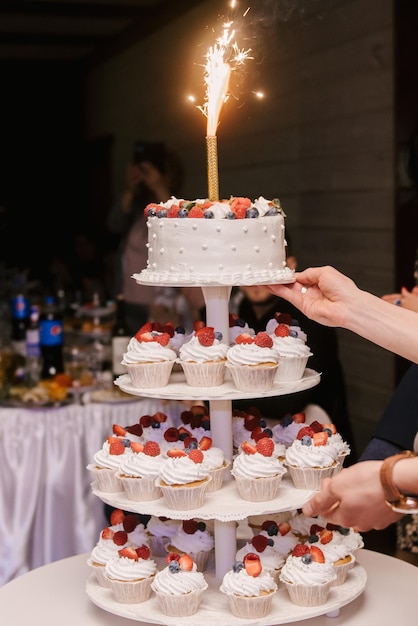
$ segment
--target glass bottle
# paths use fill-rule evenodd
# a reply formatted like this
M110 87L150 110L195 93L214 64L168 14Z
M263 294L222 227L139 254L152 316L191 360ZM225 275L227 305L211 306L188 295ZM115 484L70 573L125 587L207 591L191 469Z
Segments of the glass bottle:
M39 318L40 328L40 347L42 359L42 364L41 379L53 378L55 374L64 372L63 348L64 333L63 330L63 321L62 316L56 307L54 296L47 296Z

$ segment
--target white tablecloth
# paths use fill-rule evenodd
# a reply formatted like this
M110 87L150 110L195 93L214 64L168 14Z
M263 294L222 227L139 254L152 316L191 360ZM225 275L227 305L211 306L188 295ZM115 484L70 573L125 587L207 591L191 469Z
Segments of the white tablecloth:
M163 402L152 398L125 403L74 405L38 410L14 408L0 408L0 585L34 568L70 556L90 551L98 539L99 534L105 523L103 504L91 491L92 476L86 467L112 430L112 424L117 423L125 426L137 422L141 415L154 413L160 410L177 418L185 406L175 401Z

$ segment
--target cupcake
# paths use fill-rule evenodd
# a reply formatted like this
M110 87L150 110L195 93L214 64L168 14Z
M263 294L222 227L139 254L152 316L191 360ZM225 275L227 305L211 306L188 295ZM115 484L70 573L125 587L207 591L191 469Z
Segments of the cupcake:
M305 545L311 546L314 545L319 547L322 551L326 561L333 565L336 576L336 578L332 585L337 586L343 584L347 577L349 571L355 564L356 560L353 554L351 554L347 546L341 540L341 536L337 532L327 528L322 528L314 524L311 529L311 533Z
M157 570L155 562L150 557L150 550L148 546L143 545L135 549L134 547L127 547L120 550L118 555L109 560L105 567L105 575L114 598L117 602L125 604L134 604L143 602L149 599L151 595L151 585Z
M162 516L157 517L153 515L148 522L146 529L149 539L152 554L156 556L165 556L166 552L165 545L169 542L171 538L177 531L182 522L179 520L175 520Z
M277 590L277 585L270 573L263 571L259 556L252 551L244 556L244 560L236 562L231 570L229 570L224 576L219 590L227 595L230 609L233 615L240 618L251 619L258 619L266 616L271 612L272 602L274 595Z
M353 528L348 528L340 526L334 525L328 523L326 526L328 528L332 528L339 537L340 541L345 544L350 553L356 557L359 550L364 547L364 543L362 535L357 531Z
M122 492L123 488L117 474L121 463L132 454L129 440L113 436L109 436L99 451L94 454L94 462L88 465L87 469L93 473L95 477L99 491L109 493Z
M151 584L152 589L157 597L159 608L163 614L175 617L183 617L195 614L199 608L204 590L207 589L208 585L202 573L197 571L196 565L188 554L179 555L178 553L170 553L166 560L168 564L165 568L158 572Z
M125 459L120 465L117 475L122 485L125 494L128 499L136 502L151 501L160 498L162 495L160 488L155 485L155 482L164 459L161 453L158 443L152 441L148 441L143 444L135 442L131 442L132 454Z
M316 545L309 546L305 544L298 543L288 557L280 573L280 582L284 584L289 594L290 599L293 604L306 607L317 606L326 603L333 583L336 579L336 575L332 564L326 561L322 550Z
M286 446L290 446L296 438L299 432L305 425L305 413L301 412L293 415L287 413L272 429L273 440Z
M240 318L235 314L229 314L229 344L233 345L237 336L244 333L254 337L256 333L255 333L254 329L250 328L248 324L241 318Z
M281 557L286 558L291 552L298 542L298 538L293 533L289 521L282 521L278 523L270 519L268 519L263 522L262 528L259 534L267 538L274 551L278 553Z
M203 466L203 452L197 449L192 449L187 453L179 448L173 448L167 451L168 457L162 465L159 473L159 477L156 481L156 485L160 487L162 491L166 506L172 509L187 510L198 508L203 506L204 502L205 493L211 479L208 469Z
M181 346L179 353L179 362L183 369L186 379L187 385L198 387L212 387L222 385L224 381L226 357L228 346L222 342L222 333L216 332L213 327L204 326L196 330L191 338Z
M260 560L263 572L270 574L276 583L278 583L280 571L286 559L274 549L273 543L273 539L261 534L253 536L251 540L247 542L240 548L236 551L236 560L239 561L244 562L246 555L250 553L256 554Z
M208 560L209 554L213 551L214 545L214 540L213 536L207 529L206 523L202 521L191 520L184 520L166 545L165 548L168 553L172 552L180 554L189 554L195 563L198 571L204 571Z
M237 389L244 391L258 391L260 392L269 390L273 388L275 374L278 367L278 357L276 352L273 348L273 342L267 333L259 332L254 338L247 334L239 334L235 341L235 344L228 349L226 365L230 372L234 383Z
M266 501L271 500L277 497L283 476L286 472L286 469L281 461L273 454L274 450L274 443L272 439L268 437L263 437L257 441L255 446L245 441L241 446L241 451L234 459L231 473L235 479L237 489L241 498L250 501Z
M204 452L202 463L204 467L208 469L211 480L207 488L206 493L211 493L217 491L221 488L227 471L231 464L231 462L225 458L225 454L222 449L212 445L212 439L207 436L203 436L198 443L198 448Z
M327 477L331 477L340 468L340 464L338 460L338 453L335 447L327 445L328 439L328 433L324 431L315 431L312 427L315 423L300 430L294 442L287 448L286 452L285 463L293 483L296 488L311 490L319 490L323 479Z
M152 330L152 322L147 322L130 340L122 359L122 364L126 366L129 376L134 387L143 389L164 387L168 384L171 372L177 355L168 345L170 340L170 334Z
M126 513L120 509L113 509L110 516L110 520L111 524L110 528L113 532L124 531L127 533L129 543L137 547L143 544L149 545L149 540L145 525L148 520L148 516L135 513Z
M310 517L304 515L301 509L297 509L299 510L292 511L292 515L289 519L289 523L291 527L292 532L298 539L299 543L304 543L308 538L311 533L311 528L313 524L317 524L320 526L325 527L326 523L324 519L320 516Z
M101 532L98 540L96 544L93 548L89 556L87 563L92 569L96 575L99 584L104 587L110 587L105 575L105 567L107 562L118 554L118 551L125 547L133 545L129 540L127 532L123 530L114 531L111 527L105 527Z
M303 377L307 362L312 353L309 347L300 338L290 336L290 327L285 324L279 324L275 329L271 336L273 341L273 346L277 353L279 358L279 367L276 372L275 379L276 383L299 380Z
M349 444L342 438L341 434L337 432L336 426L332 423L325 423L327 424L322 424L323 428L327 430L329 435L329 444L335 446L337 449L341 470L346 458L351 452Z

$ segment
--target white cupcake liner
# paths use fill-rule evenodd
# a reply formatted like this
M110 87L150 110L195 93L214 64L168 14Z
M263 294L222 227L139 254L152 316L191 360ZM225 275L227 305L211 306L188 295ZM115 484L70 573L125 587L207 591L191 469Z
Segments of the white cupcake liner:
M278 364L266 366L260 365L255 366L237 365L232 365L227 362L226 367L230 370L233 381L237 389L243 391L266 391L272 389L276 372L278 368Z
M126 366L133 386L139 388L147 389L158 388L167 386L174 363L174 360L171 361L151 362L132 364Z
M276 371L274 382L277 383L300 380L303 376L308 359L313 353L308 354L303 356L283 357L279 355L279 365Z
M171 509L188 510L199 508L204 505L205 494L210 481L213 479L209 475L206 480L200 481L198 484L190 486L176 486L162 485L160 479L157 479L155 483L161 489L166 506Z
M284 474L278 475L271 477L255 478L253 479L234 476L237 489L240 496L243 500L256 502L274 500L277 496L279 491L282 478Z
M187 384L196 387L211 387L223 385L225 374L225 361L213 361L200 363L196 362L180 361L182 367L184 372Z
M225 474L232 463L230 461L226 461L222 467L213 469L210 470L210 475L212 479L207 488L205 493L211 493L219 490L222 486L224 480Z
M321 585L313 585L293 584L285 581L281 581L288 591L289 597L292 603L297 605L306 607L322 605L326 603L330 592L333 580Z
M97 485L98 490L107 493L112 493L123 492L123 488L121 483L117 475L117 470L105 468L100 468L93 464L89 464L86 468L94 474Z
M351 559L349 562L339 565L334 563L334 570L337 576L336 580L332 584L332 586L338 586L344 583L347 577L348 573L354 566L356 562L356 558L351 554Z
M117 474L123 488L124 493L129 500L137 502L141 502L152 501L161 498L162 494L161 489L155 485L156 476L150 477L129 477Z
M271 593L254 597L239 596L234 594L227 594L230 609L233 615L240 618L251 619L265 617L271 612L272 603L274 592L272 591Z
M105 564L94 563L89 557L87 564L92 570L95 574L99 585L105 588L110 588L110 585L106 576L105 571Z
M171 595L162 593L154 590L156 596L158 601L160 611L166 615L176 617L183 617L195 614L198 610L202 599L203 590L195 590L186 594L180 595Z
M134 581L127 581L115 580L107 577L109 585L115 600L120 603L127 604L134 604L143 602L149 599L152 593L151 584L154 576L142 580Z
M324 468L301 468L289 465L287 465L288 472L295 487L300 489L313 490L320 490L323 479L329 477L333 476L337 468L338 462L334 465Z

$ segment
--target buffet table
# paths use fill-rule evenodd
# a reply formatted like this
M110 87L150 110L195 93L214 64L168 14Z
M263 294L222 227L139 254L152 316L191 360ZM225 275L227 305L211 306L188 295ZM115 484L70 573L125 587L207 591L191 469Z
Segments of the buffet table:
M2 609L2 621L13 626L27 626L28 622L33 626L73 626L78 623L87 626L139 626L144 623L115 615L99 608L90 600L85 591L86 581L91 573L86 564L88 553L65 559L34 570L12 581L0 589L0 602ZM418 587L418 568L406 562L375 552L363 549L358 556L358 560L367 573L367 582L365 590L358 598L341 608L338 616L332 619L324 615L296 622L301 625L310 626L369 626L374 623L383 626L392 626L398 623L416 623L416 591ZM189 624L191 618L186 618Z
M113 423L128 425L137 422L141 415L162 411L178 419L185 406L178 402L146 398L133 398L116 402L93 402L83 405L76 404L47 408L18 408L0 407L0 457L1 461L0 484L0 585L35 568L63 558L92 550L105 523L103 504L91 491L92 474L85 468L111 432Z

